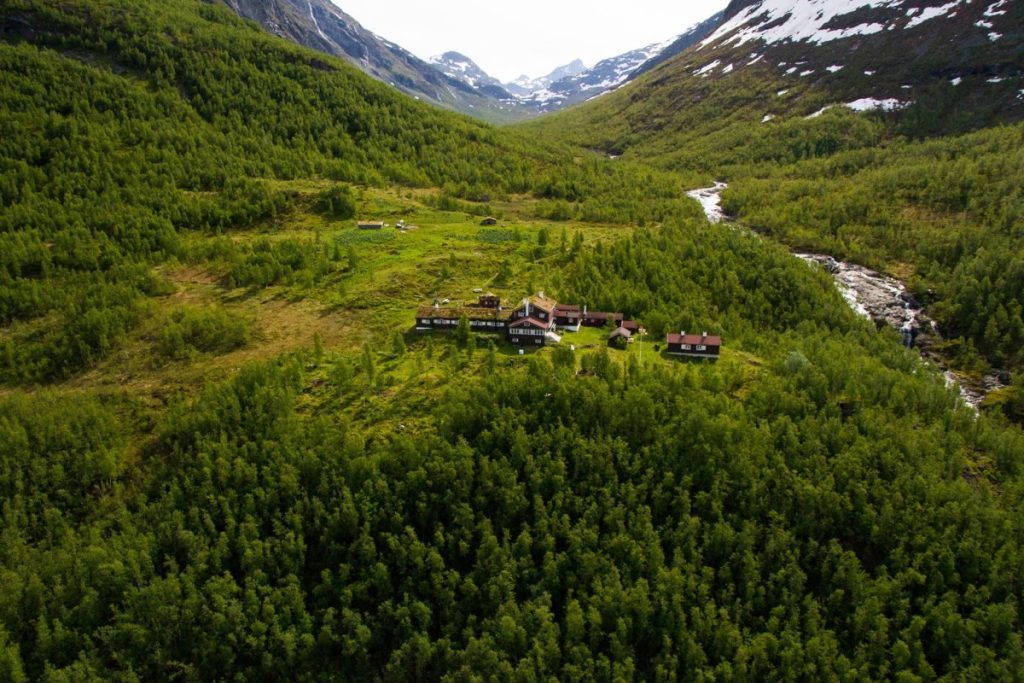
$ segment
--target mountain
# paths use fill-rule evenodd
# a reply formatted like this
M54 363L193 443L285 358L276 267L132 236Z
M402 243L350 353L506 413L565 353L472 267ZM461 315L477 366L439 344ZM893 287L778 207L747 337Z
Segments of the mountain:
M472 59L458 52L450 51L430 58L429 63L451 78L459 80L475 88L489 87L494 88L503 88L502 83L497 79L491 76L481 69Z
M557 67L547 75L536 78L532 78L524 74L513 81L504 84L505 88L510 92L521 97L528 97L534 93L546 88L555 82L584 72L587 68L581 60L577 59L570 63Z
M478 89L461 78L448 76L401 47L367 30L329 0L221 0L241 16L256 21L270 32L302 45L346 59L373 77L391 85L414 97L491 121L500 122L522 117L523 113L516 113L517 103L504 92L493 88Z
M633 78L653 68L679 54L704 39L714 31L728 15L728 8L693 26L675 39L657 53L652 55L648 60L641 64L631 76Z
M949 113L953 120L940 123L940 129L955 125L975 126L998 120L1018 120L1024 113L1024 65L1024 3L999 0L982 2L927 0L822 1L808 0L742 0L727 7L725 20L709 35L680 57L671 68L703 80L742 78L745 71L760 73L781 83L794 102L801 93L815 96L802 101L823 100L822 105L847 104L855 108L922 108Z
M664 49L674 43L675 39L666 42L652 44L645 47L603 60L590 69L557 80L523 98L524 103L543 112L554 111L604 94L630 80L640 67L661 54Z
M579 58L568 64L556 68L543 79L543 82L550 84L558 81L562 79L571 77L577 75L586 71L587 67Z
M560 109L596 97L616 88L675 53L702 39L719 24L725 13L717 14L674 39L651 45L603 60L590 69L579 59L558 67L545 76L534 78L524 75L511 82L503 83L488 74L470 58L458 52L449 51L424 61L397 45L368 31L329 0L221 0L241 16L255 21L274 34L302 45L347 59L370 75L415 97L493 122L508 122Z
M720 25L727 14L723 11L692 27L682 34L667 41L656 43L599 61L594 67L577 71L558 78L549 77L538 82L516 82L520 87L516 92L521 95L524 104L540 112L550 112L600 96L619 87L705 38ZM526 94L522 94L525 88L533 88Z
M986 2L922 0L736 0L711 24L705 24L701 40L688 39L689 47L652 67L649 62L626 89L546 126L587 146L618 151L634 146L647 155L664 146L666 133L715 134L725 121L761 124L790 116L810 116L840 105L858 111L885 110L917 135L951 133L1024 118L1024 69L1019 58L1024 52L1024 3L995 0Z

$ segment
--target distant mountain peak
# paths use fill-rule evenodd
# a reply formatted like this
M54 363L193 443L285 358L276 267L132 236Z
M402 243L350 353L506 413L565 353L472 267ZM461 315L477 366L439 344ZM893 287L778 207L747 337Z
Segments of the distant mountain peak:
M719 13L691 27L681 34L669 39L602 60L590 68L579 70L582 63L579 59L562 69L569 74L538 87L539 83L533 83L532 92L522 96L526 104L543 112L548 112L601 96L620 87L640 74L697 43L719 26L725 14ZM514 87L525 85L520 78L515 84L506 84L506 88L515 93Z
M578 58L568 64L557 68L546 77L554 82L563 78L574 76L586 71L587 67L582 60Z
M457 51L449 51L431 57L429 62L449 77L462 81L474 88L488 87L493 88L502 88L500 81L488 74L469 57Z
M586 65L579 58L571 62L557 67L549 73L540 77L532 78L524 74L513 81L504 84L505 88L510 92L520 97L528 98L540 91L544 90L554 83L564 78L579 74L587 70Z
M579 57L538 78L523 75L509 83L503 83L486 72L468 56L456 50L449 50L423 61L399 46L367 30L329 0L220 0L245 17L256 21L275 34L301 44L345 59L372 76L415 97L493 121L509 121L558 109L599 96L617 88L638 74L703 38L721 23L721 13L671 40L646 46L602 61L589 69Z

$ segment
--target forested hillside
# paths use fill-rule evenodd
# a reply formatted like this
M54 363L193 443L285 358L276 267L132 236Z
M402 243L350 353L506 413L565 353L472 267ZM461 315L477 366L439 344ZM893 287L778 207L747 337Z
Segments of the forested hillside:
M663 302L717 313L715 329L737 329L733 344L746 350L712 365L625 364L605 350L574 354L566 348L524 360L419 338L408 349L350 355L312 350L244 369L233 379L171 404L150 425L129 397L69 397L53 392L4 399L2 406L5 599L2 606L8 678L129 679L289 678L293 680L411 678L688 679L707 674L721 679L942 677L1011 678L1024 662L1019 632L1022 434L973 417L912 354L857 322L822 276L757 239L692 225L630 238L566 264L580 283L594 283L612 304ZM420 401L423 383L437 386L443 401ZM643 285L634 272L643 261L656 285ZM720 282L741 272L747 280L732 292ZM400 358L434 359L418 370ZM620 264L594 274L596 263Z
M149 6L134 2L53 4L17 1L4 5L5 44L0 45L0 79L6 114L0 122L0 199L0 267L5 282L0 299L0 321L9 331L0 340L0 379L34 381L69 377L104 356L143 319L143 299L166 290L145 264L183 254L182 235L219 233L283 216L297 199L272 182L310 177L368 186L441 187L451 199L483 199L529 192L546 200L541 213L616 221L657 220L673 210L663 200L677 198L678 184L646 171L647 187L625 179L635 177L629 168L608 166L526 145L520 138L410 100L337 60L329 60L259 32L222 6L182 1Z
M857 53L857 59L881 60L869 79L875 88L890 87L910 98L891 111L873 99L854 100L867 86L839 78L847 69L809 79L783 72L772 62L782 54L794 54L799 45L745 45L765 58L732 72L710 77L695 67L713 57L694 48L609 97L528 125L537 136L574 141L579 147L607 150L658 168L730 183L723 196L725 209L742 222L795 248L814 250L884 271L906 280L916 298L927 305L950 343L943 351L952 363L977 374L993 368L1019 375L1024 366L1020 350L1024 341L1024 254L1020 238L1024 223L1024 201L1018 180L1024 173L1022 108L1018 81L985 71L986 58L995 70L1014 43L992 44L990 54L971 41L972 76L935 82L933 71L916 81L908 74L887 72L891 56ZM804 46L823 64L829 60L826 48ZM891 79L898 75L915 84L904 88ZM969 104L980 97L988 102L988 109ZM914 63L901 68L912 73L925 67ZM929 59L950 61L950 55L933 55ZM847 104L872 109L858 112Z
M811 191L823 177L852 212L864 187L893 187L893 203L911 196L940 216L999 225L1008 237L986 258L1011 260L1014 199L998 214L996 196L1017 197L1010 183L975 192L1007 165L999 145L1019 130L999 129L939 141L900 140L889 121L829 113L812 120L781 121L748 146L738 124L674 150L672 138L614 160L568 141L490 127L416 103L339 62L264 34L219 5L199 1L13 0L0 7L0 526L0 681L300 680L1013 680L1023 668L1020 567L1024 559L1024 434L998 411L971 412L933 366L851 311L825 272L809 268L772 240L706 220L683 192L728 169L729 206L788 239L827 239L765 197ZM557 300L626 313L650 333L622 349L606 348L606 329L566 333L562 344L520 354L497 336L413 331L416 307L441 298L460 304L490 291L510 302L544 289ZM676 360L664 353L665 332L703 329L726 339L718 362ZM847 242L866 258L887 259L894 242L916 259L917 245L866 235ZM972 158L979 173L953 205L945 188ZM934 273L954 258L936 246ZM380 230L358 230L356 219L388 223ZM950 169L947 185L933 184L936 167ZM923 169L894 179L880 168Z

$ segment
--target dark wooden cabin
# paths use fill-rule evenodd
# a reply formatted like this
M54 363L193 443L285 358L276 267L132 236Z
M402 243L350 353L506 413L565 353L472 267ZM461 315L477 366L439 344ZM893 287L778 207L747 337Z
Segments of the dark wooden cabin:
M582 314L580 305L560 304L555 305L554 314L556 324L561 327L570 327L575 328L580 325Z
M624 313L617 313L597 311L588 311L585 306L581 319L581 325L588 327L603 327L607 325L610 317L613 320L616 327L621 326L624 318Z
M510 318L513 321L523 318L527 318L532 317L546 324L552 325L555 321L555 310L558 303L552 299L547 298L541 293L536 296L532 296L524 299L520 305L512 311Z
M506 333L506 339L509 343L517 345L533 345L542 346L546 344L547 335L551 330L551 325L530 317L508 322Z
M524 299L521 305L511 312L506 332L506 338L509 343L520 345L544 345L547 339L553 338L557 340L554 335L556 302L541 294Z
M486 294L480 296L476 307L492 309L501 309L501 301L500 297L492 294Z
M420 307L417 313L416 322L416 330L422 330L441 329L454 330L462 318L466 318L472 330L478 332L487 332L499 334L505 331L508 319L508 313L496 308L472 307L452 307L435 305Z
M720 336L708 335L705 331L701 334L686 334L684 330L681 334L669 333L666 340L668 354L685 357L718 359L723 341Z

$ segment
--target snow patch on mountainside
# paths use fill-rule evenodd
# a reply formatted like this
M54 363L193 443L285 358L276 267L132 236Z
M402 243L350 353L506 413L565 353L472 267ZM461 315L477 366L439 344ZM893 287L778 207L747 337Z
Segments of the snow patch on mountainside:
M855 111L861 112L874 110L893 111L907 107L909 103L891 98L880 100L873 98L862 98L845 104L845 106Z
M951 17L962 4L970 4L973 0L956 0L937 7L910 7L905 14L906 20L901 19L889 24L868 21L842 28L833 28L842 24L842 19L864 8L902 8L908 0L764 0L742 10L721 26L700 44L701 49L715 44L741 46L751 41L760 40L767 44L804 41L819 44L856 36L866 36L901 27L910 29L940 17ZM986 9L986 16L1004 13L1000 8L1009 0L1001 0Z
M759 39L768 44L772 44L788 40L821 43L857 35L866 35L880 32L885 28L882 24L867 23L844 29L830 29L824 28L835 18L848 13L855 8L852 3L842 0L807 0L795 3L791 0L766 0L743 10L726 22L700 44L701 48L721 42L738 46ZM878 0L864 4L875 6L892 4L901 0Z
M924 8L919 14L915 14L911 20L906 24L906 28L912 28L933 19L943 16L951 16L950 12L965 0L953 0L955 1L939 7L932 7Z
M880 110L885 111L894 111L906 108L910 103L891 98L881 100L874 98L868 97L852 101L842 105L856 112L864 112ZM811 114L804 117L806 119L812 119L817 118L838 105L830 104Z
M1006 10L1000 9L1009 3L1009 0L1000 0L989 6L985 11L984 15L987 17L993 17L1006 14Z
M704 76L708 74L716 68L721 64L721 60L715 60L698 70L694 72L694 75L700 76Z

